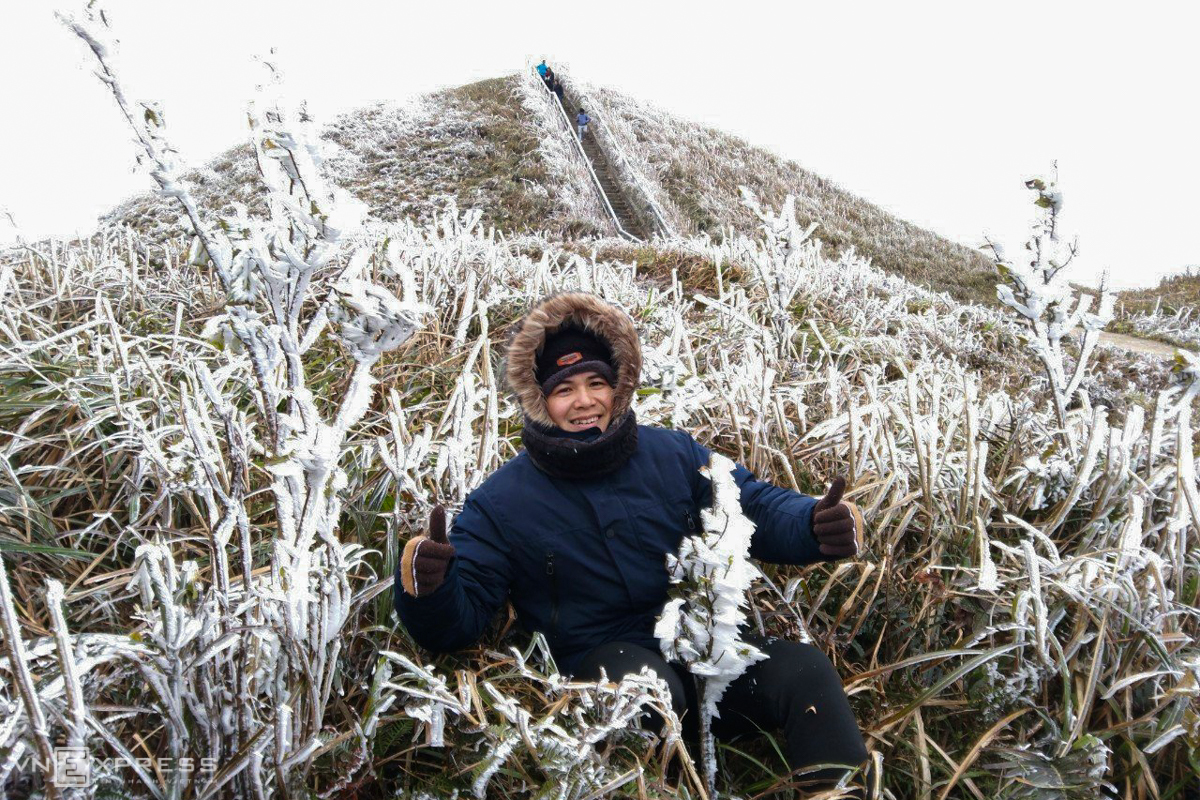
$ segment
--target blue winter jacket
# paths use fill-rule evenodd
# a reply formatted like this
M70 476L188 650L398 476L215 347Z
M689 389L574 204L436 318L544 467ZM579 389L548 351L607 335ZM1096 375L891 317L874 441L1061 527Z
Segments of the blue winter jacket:
M697 471L709 462L709 451L684 431L639 425L637 451L622 467L606 476L588 480L555 479L539 470L524 451L503 465L466 498L463 510L454 520L449 540L456 550L440 588L426 596L415 597L403 592L398 574L395 581L395 606L403 623L417 643L438 653L472 646L507 599L511 600L523 628L544 632L560 670L570 675L581 657L591 649L611 641L627 641L659 651L652 629L667 597L666 553L676 553L683 537L699 529L699 509L711 505L711 483ZM756 523L750 553L757 560L782 564L806 564L824 560L812 532L812 515L817 499L761 481L739 464L735 471L744 513Z

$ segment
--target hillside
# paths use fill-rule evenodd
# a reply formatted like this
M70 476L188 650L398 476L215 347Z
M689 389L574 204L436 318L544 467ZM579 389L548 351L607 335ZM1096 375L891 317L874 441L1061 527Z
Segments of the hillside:
M1156 287L1119 292L1117 306L1118 315L1109 326L1109 330L1150 338L1175 346L1195 349L1200 347L1200 269L1190 267L1181 273L1163 278Z
M1118 309L1124 314L1150 313L1157 308L1164 313L1174 313L1185 310L1200 308L1200 267L1192 267L1187 268L1181 273L1162 278L1157 286L1139 289L1124 290L1118 293Z
M539 134L539 109L522 74L491 79L419 97L405 104L381 104L341 116L322 131L322 138L337 148L328 163L329 177L367 202L379 220L390 221L408 215L422 222L452 199L459 208L478 207L484 224L510 234L535 230L572 238L606 236L613 233L583 173L566 153L567 143ZM816 236L833 256L852 248L883 269L961 301L994 305L994 273L986 256L905 222L796 164L722 132L691 123L616 92L584 85L580 88L648 184L678 234L707 233L719 239L727 229L751 235L756 221L739 196L739 186L747 185L764 204L778 207L788 193L796 196L796 213L802 225L816 224ZM201 203L231 211L230 201L249 202L260 189L249 147L242 144L190 175ZM182 233L185 229L173 206L146 193L125 201L102 219L105 226L129 224L154 239Z
M741 200L739 186L747 186L763 204L778 208L788 194L795 195L797 218L803 226L816 225L815 235L835 256L851 248L882 269L937 291L946 291L959 301L995 305L995 272L987 256L915 226L840 188L835 182L732 135L687 121L610 89L581 84L578 91L620 143L625 152L648 180L662 189L657 195L681 233L707 233L719 238L726 229L752 235L757 220Z
M460 208L479 208L483 224L508 232L538 231L561 236L596 236L611 232L594 196L571 187L586 186L581 177L561 167L566 162L542 141L530 110L522 104L519 78L513 74L423 96L401 104L379 104L341 116L323 128L319 136L329 147L325 176L368 203L376 220L391 221L407 217L423 222L452 201ZM249 205L250 211L261 213L262 186L249 144L230 149L204 167L187 174L200 205L223 214L231 213L235 202ZM187 226L175 205L149 192L124 200L100 220L102 229L128 225L149 240L163 240L184 234Z

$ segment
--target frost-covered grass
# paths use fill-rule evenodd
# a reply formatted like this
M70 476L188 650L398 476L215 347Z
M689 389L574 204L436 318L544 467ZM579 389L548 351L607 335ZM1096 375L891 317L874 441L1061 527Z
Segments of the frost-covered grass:
M806 628L840 666L872 748L885 758L885 787L898 798L939 790L982 742L955 788L987 795L1060 754L1083 775L1096 760L1100 777L1128 790L1146 783L1142 759L1162 791L1188 771L1189 676L1195 667L1196 524L1180 491L1191 476L1177 455L1194 445L1168 402L1145 422L1132 406L1122 427L1109 431L1104 410L1080 406L1069 414L1076 436L1087 445L1078 461L1054 452L1055 413L1037 384L1020 378L984 391L985 376L942 348L955 340L969 354L986 310L952 307L856 258L827 259L816 241L799 239L790 259L766 236L726 241L678 240L662 256L691 251L698 264L722 264L720 290L702 292L637 274L628 261L582 257L542 237L505 240L447 217L434 224L384 223L368 229L366 274L389 286L388 263L413 265L416 298L434 311L407 349L379 361L376 397L346 442L341 542L370 548L347 578L359 597L338 662L339 702L331 707L309 782L315 789L379 779L376 790L470 791L486 772L493 790L518 796L564 768L542 763L557 749L504 745L509 716L487 683L539 720L564 696L513 670L505 648L527 642L501 618L478 649L432 661L410 642L391 614L389 579L402 538L418 534L433 496L454 505L515 447L520 414L497 386L498 347L531 298L562 287L595 290L631 311L644 336L647 388L636 407L645 422L680 426L779 484L819 495L833 473L850 474L849 495L868 515L870 549L861 561L808 568L766 567L768 581L753 594L752 618L768 633L795 636ZM156 536L179 563L194 562L182 598L191 605L215 594L194 487L172 483L145 454L179 440L178 404L190 361L220 362L221 351L202 340L204 295L183 310L177 338L172 310L187 286L204 286L193 266L139 271L141 303L129 302L129 246L116 236L105 249L58 248L47 263L29 256L4 280L15 339L5 339L4 379L24 393L5 396L3 430L11 504L6 542L74 548L87 556L34 551L8 563L38 677L57 673L52 650L40 644L43 574L65 583L67 626L100 647L104 636L151 635L155 607L125 590L137 545ZM107 661L86 674L89 704L148 709L135 719L112 710L99 714L118 742L148 736L147 749L165 755L164 710L140 680ZM569 757L604 781L667 795L680 791L647 740L612 731L603 755ZM416 690L430 681L404 663L428 665L473 712L442 711L444 747L431 746L431 720L401 694L386 706L380 657L392 664L384 683ZM749 756L783 772L768 743L720 748L730 791L754 793L775 782ZM253 567L263 564L275 532L274 514L260 496L270 476L252 461L246 495ZM346 391L347 355L331 342L305 356L319 404ZM778 269L801 276L785 328L772 312L769 277ZM535 647L530 669L549 674ZM1074 688L1070 706L1059 689L1065 677ZM508 753L504 768L490 771L497 752ZM138 792L138 777L118 776Z
M1115 331L1149 338L1182 347L1194 349L1200 347L1200 270L1191 266L1178 274L1162 278L1156 287L1121 292L1118 296L1117 317L1110 329Z
M1122 291L1119 295L1120 310L1124 313L1148 313L1157 309L1161 312L1171 314L1184 310L1200 307L1200 267L1194 266L1185 269L1179 273L1162 278L1157 286L1143 289Z
M115 796L408 796L698 797L705 783L679 744L659 681L566 685L542 647L499 617L476 648L436 659L413 644L391 611L391 576L402 541L421 532L435 500L452 509L517 447L521 414L499 382L501 344L532 299L562 288L595 291L633 315L645 348L644 387L634 403L642 422L678 427L772 482L818 496L838 473L868 522L863 558L805 568L765 565L747 612L759 633L812 638L839 666L889 797L1096 797L1107 784L1122 798L1179 796L1200 757L1197 711L1200 521L1194 417L1200 362L1110 361L1059 414L1041 365L1021 346L1018 327L994 309L958 304L844 252L832 257L792 204L746 202L746 235L682 237L637 249L611 238L588 246L539 233L510 238L453 208L427 219L374 220L352 235L295 200L284 174L313 174L308 151L263 109L255 153L275 217L242 216L218 234L215 209L196 204L209 254L113 228L83 242L43 244L0 260L0 558L0 785L20 797L43 779L28 756L80 740L96 757L148 756L149 766L101 771L101 785ZM755 797L791 786L774 748L762 741L718 747L720 792ZM152 120L144 121L160 186L181 190ZM670 723L662 743L632 723L641 702L659 707ZM162 768L183 758L216 759L218 770L184 775Z
M740 200L739 187L747 186L767 204L778 207L789 194L796 196L796 213L802 225L817 224L817 235L837 254L852 248L886 271L903 276L912 282L950 293L959 301L995 305L995 272L982 253L948 241L892 215L796 164L730 135L683 120L643 102L611 90L582 83L580 87L634 168L651 188L651 192L675 231L722 236L728 227L743 234L752 232L757 221Z
M406 217L426 221L452 201L462 208L473 207L483 211L483 223L510 233L537 230L560 236L589 236L610 232L602 211L589 193L572 196L573 174L566 174L550 152L520 90L521 73L421 96L402 103L382 103L343 115L324 127L319 137L328 145L326 177L370 205L374 218L391 221ZM250 148L242 144L185 176L192 183L198 203L217 212L232 213L234 201L249 205L251 212L263 213L261 184ZM147 193L126 200L103 218L104 227L131 226L152 242L186 234L188 225L172 202Z

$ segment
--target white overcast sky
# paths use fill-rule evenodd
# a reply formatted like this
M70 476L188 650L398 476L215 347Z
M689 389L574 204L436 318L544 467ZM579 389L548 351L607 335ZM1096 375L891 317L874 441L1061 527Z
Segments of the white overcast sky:
M127 94L162 102L170 137L189 164L198 165L245 138L245 104L259 75L251 59L276 46L276 61L319 121L349 109L512 72L532 56L568 62L577 78L615 88L783 155L904 218L955 240L978 246L985 233L1013 247L1022 243L1032 208L1021 180L1057 160L1065 200L1063 224L1081 240L1076 279L1090 284L1107 267L1116 287L1154 285L1159 277L1199 263L1200 165L1196 31L1200 29L1200 4L1021 2L966 3L630 2L384 2L287 0L110 0L106 5L121 47ZM75 10L84 4L23 0L0 11L0 72L4 77L0 153L0 208L12 214L26 239L89 231L99 213L152 184L134 165L135 146L79 42L52 17L54 8ZM0 219L0 243L14 238L7 220Z

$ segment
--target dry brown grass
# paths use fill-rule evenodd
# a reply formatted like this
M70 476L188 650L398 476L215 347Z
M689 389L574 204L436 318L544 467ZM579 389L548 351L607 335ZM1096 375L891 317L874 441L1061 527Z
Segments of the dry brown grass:
M1200 267L1194 270L1190 269L1180 274L1163 277L1156 287L1126 290L1118 293L1118 309L1125 313L1151 313L1161 297L1160 311L1167 313L1175 313L1181 310L1200 308Z
M625 263L636 262L638 277L663 287L670 287L674 275L680 282L686 293L716 294L718 285L717 266L712 260L696 253L660 245L638 245L608 242L596 251L598 259L617 261ZM740 282L746 277L744 271L738 264L726 263L720 267L721 281L726 284Z

